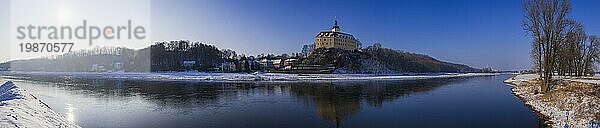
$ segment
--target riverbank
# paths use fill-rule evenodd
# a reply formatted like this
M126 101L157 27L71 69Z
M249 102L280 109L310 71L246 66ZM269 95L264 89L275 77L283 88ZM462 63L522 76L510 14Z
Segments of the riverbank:
M563 127L568 125L570 127L600 127L599 123L600 119L600 86L596 83L600 83L600 79L594 79L578 77L554 77L558 82L554 89L544 94L538 93L540 88L538 80L539 76L535 74L520 74L503 81L513 86L512 90L513 94L521 99L527 105L540 114L541 114L550 122L545 122L553 127Z
M78 126L67 120L67 119L50 109L50 107L36 97L25 90L18 87L9 80L0 86L0 114L3 116L0 116L0 127L14 127L18 128L37 127L50 127L73 128L78 128Z
M117 73L95 72L0 72L1 75L16 77L60 77L64 79L82 78L101 79L114 79L135 80L158 81L193 81L216 82L265 81L300 81L304 82L333 81L362 80L415 80L422 79L447 78L481 76L485 76L498 75L495 73L423 73L415 74L417 73L394 74L294 74L272 73L216 73L194 72L177 72L155 73Z

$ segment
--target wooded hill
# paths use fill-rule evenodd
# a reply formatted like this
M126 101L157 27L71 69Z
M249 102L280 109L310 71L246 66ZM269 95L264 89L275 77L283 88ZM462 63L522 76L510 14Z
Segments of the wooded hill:
M77 51L60 55L35 59L13 61L2 64L6 70L9 63L11 70L18 71L48 71L52 72L59 71L82 72L144 72L148 71L155 72L182 71L196 70L199 71L218 71L223 68L225 63L230 65L226 67L234 68L226 72L245 72L266 71L258 61L265 59L277 60L296 59L303 65L312 65L331 66L335 67L334 73L424 73L447 72L453 73L474 72L480 72L480 70L464 65L445 62L437 60L429 56L385 48L383 48L379 45L372 46L359 50L350 51L338 49L316 49L309 56L305 57L296 55L294 56L281 55L281 57L257 57L241 55L237 55L234 51L227 49L219 50L217 47L197 42L192 42L184 40L174 41L156 42L155 44L143 49L138 50L116 47L104 47ZM194 61L186 67L186 62ZM283 70L282 67L278 69L268 69L271 70Z
M349 51L338 49L317 49L303 61L303 63L325 65L332 64L336 67L335 73L421 73L444 72L454 73L475 72L480 72L481 70L470 67L466 65L452 63L440 61L432 57L426 55L418 54L385 48L375 45L359 50Z

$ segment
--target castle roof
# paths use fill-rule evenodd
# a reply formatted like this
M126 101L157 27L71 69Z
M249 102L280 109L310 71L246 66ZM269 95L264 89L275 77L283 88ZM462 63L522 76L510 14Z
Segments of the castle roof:
M340 27L339 28L337 20L335 20L331 31L323 31L319 32L316 36L316 38L321 37L334 37L348 39L357 40L352 34L348 34L348 33L341 32Z
M356 40L356 38L352 35L347 33L341 32L326 31L322 31L315 36L317 37L335 37L349 39Z

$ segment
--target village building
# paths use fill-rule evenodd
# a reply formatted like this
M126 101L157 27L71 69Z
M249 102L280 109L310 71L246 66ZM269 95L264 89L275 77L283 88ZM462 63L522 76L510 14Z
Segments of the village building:
M194 70L194 68L196 64L197 61L193 60L184 60L183 62L182 60L182 65L180 66L182 66L184 71L189 71Z
M220 64L220 69L221 67L220 71L225 72L233 72L237 71L236 68L236 66L234 62L224 62Z
M274 69L274 67L273 60L268 59L264 58L265 59L261 59L259 62L260 66L263 70L270 70Z

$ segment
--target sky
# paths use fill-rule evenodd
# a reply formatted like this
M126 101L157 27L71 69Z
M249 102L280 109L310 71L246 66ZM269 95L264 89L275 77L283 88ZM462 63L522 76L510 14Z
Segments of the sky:
M384 47L428 55L440 60L463 64L479 68L488 67L503 70L515 70L530 69L531 64L529 56L530 46L530 39L522 28L522 0L516 0L367 0L351 0L347 1L331 0L215 0L152 0L150 5L151 25L151 40L155 41L168 40L185 40L196 41L214 45L222 49L226 48L234 50L240 54L253 55L262 54L275 54L299 52L304 44L314 44L314 36L320 31L331 29L334 19L337 19L342 31L352 34L360 40L364 46L369 46L375 43L381 43ZM593 14L600 11L595 5L600 5L599 0L579 0L572 1L573 7L571 17L583 23L588 34L600 35L600 14ZM0 41L8 41L12 31L8 30L8 25L10 21L9 10L5 8L9 4L7 0L2 0L0 4ZM6 56L0 56L0 61L14 59Z

